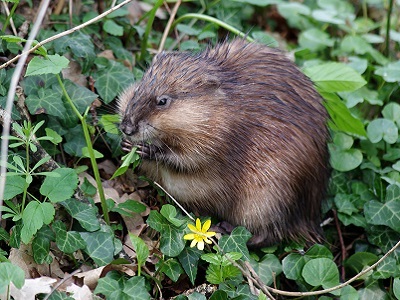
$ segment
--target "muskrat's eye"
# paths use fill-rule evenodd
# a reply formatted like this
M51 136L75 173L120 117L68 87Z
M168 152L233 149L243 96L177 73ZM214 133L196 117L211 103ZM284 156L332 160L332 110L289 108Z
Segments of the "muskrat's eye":
M156 100L157 107L158 106L165 106L169 105L169 104L171 100L171 98L170 97L166 95L161 95L163 96L159 96Z

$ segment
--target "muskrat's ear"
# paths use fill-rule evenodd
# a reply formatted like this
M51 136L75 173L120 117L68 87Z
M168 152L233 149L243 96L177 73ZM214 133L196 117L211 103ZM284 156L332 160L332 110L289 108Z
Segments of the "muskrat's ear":
M201 82L200 85L200 86L208 89L214 90L218 89L221 85L221 83L219 79L215 76L213 75L205 74L200 77Z

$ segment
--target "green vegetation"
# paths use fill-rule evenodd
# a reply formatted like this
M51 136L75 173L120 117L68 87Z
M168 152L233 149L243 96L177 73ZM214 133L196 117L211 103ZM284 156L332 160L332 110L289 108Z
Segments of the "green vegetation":
M109 299L145 299L176 296L181 299L258 299L296 297L311 299L400 299L400 248L392 249L400 240L400 88L400 6L394 0L312 0L287 2L283 0L145 1L147 8L135 7L136 16L126 5L66 35L69 29L83 24L107 9L112 1L93 1L87 0L69 17L67 7L54 7L38 34L25 71L19 83L23 90L15 95L8 160L2 163L7 169L0 232L0 298L11 299L18 295L47 294L52 291L44 276L65 280L69 274L92 270L99 277L88 293L102 295ZM332 176L327 200L323 207L326 244L307 247L292 242L250 252L245 245L251 234L240 226L201 251L183 239L194 220L173 205L163 204L169 196L159 187L152 188L132 175L112 178L115 169L109 170L106 164L120 165L121 150L115 99L122 90L140 78L157 50L199 50L222 39L239 35L275 47L279 45L294 56L295 61L316 84L331 118L329 123L332 139L328 146L331 154ZM27 36L23 23L33 17L26 11L37 12L30 1L7 0L11 13L0 15L0 107L4 110L18 55L26 42ZM129 166L138 164L139 156L133 152L127 155L116 176L130 171ZM123 183L127 177L134 178L139 187L135 195L119 198L133 183ZM61 288L51 294L49 299L70 299L72 291ZM206 297L192 287L204 284L211 288ZM175 5L178 14L167 20ZM27 280L28 276L36 278L33 284ZM32 285L42 286L33 293ZM115 184L112 193L109 182Z

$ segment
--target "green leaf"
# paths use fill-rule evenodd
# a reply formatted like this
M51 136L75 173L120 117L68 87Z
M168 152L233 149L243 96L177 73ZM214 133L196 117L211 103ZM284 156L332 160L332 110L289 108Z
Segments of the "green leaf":
M393 292L396 298L397 296L397 299L400 299L400 278L398 277L394 279L393 284Z
M256 273L264 283L264 284L268 286L274 282L278 276L282 271L282 266L279 260L275 255L271 254L266 254L260 262L252 261L251 262L252 267L253 267L256 272Z
M372 277L375 279L387 279L391 277L395 277L400 276L400 269L395 258L389 256L383 261L377 267L375 272L373 272Z
M219 265L210 264L207 269L206 272L206 278L209 283L214 284L219 284L223 282L224 282L222 267Z
M127 210L131 212L140 213L144 212L146 210L146 206L143 204L135 200L127 200L124 202L119 204L118 207L118 208Z
M17 195L23 193L26 184L26 180L23 177L19 176L14 176L12 177L6 177L6 184L4 192L4 199L7 200L11 199Z
M178 256L178 259L189 278L192 284L194 285L197 273L198 266L198 262L202 252L196 248L185 247L182 251Z
M86 111L87 108L91 105L94 100L98 98L98 95L94 93L87 88L83 86L77 84L68 80L64 80L64 84L68 94L74 104L79 112L82 114ZM57 88L62 88L58 86L57 86ZM60 89L60 93L62 92Z
M49 137L51 137L51 142L56 145L62 142L62 137L55 131L50 128L45 128L46 135Z
M329 288L339 284L339 273L337 267L334 262L330 259L326 258L316 258L318 259L313 259L308 262L304 265L302 273L303 277L307 283L315 287L321 286L324 288Z
M94 74L95 81L95 87L97 91L105 103L107 104L113 100L117 95L134 82L134 77L131 71L127 68L121 64L115 61L107 60L104 66L99 71Z
M133 164L137 163L140 159L139 153L138 155L136 152L137 147L134 147L129 153L122 157L122 162L121 166L117 169L111 178L112 179L113 179L123 174L127 171L131 164Z
M365 85L366 81L353 69L347 65L340 63L333 62L329 63L321 64L315 66L304 69L304 72L322 91L330 93L346 91L353 91Z
M57 177L46 177L40 189L41 194L48 197L50 201L54 203L63 201L71 197L77 187L78 183L78 177L76 173L73 169L67 168L60 168L51 172L60 175Z
M377 143L381 141L382 139L387 142L387 143L392 144L396 143L398 138L398 129L395 123L391 120L380 118L379 118L372 121L368 124L367 129L367 133L369 140L373 143Z
M365 217L368 222L375 225L384 225L388 226L394 230L400 233L400 187L397 185L390 185L387 189L385 204L374 200L367 202L364 208Z
M82 157L90 158L91 157L89 152L88 147L83 147L82 150ZM103 154L98 151L94 149L93 150L94 156L96 159L103 158L104 156Z
M399 104L394 102L389 102L391 103L386 104L382 111L382 114L385 119L388 119L393 121L396 122L397 126L400 126L400 106Z
M362 122L358 119L351 115L349 110L336 94L330 93L320 92L321 96L325 99L324 105L326 108L333 122L333 129L339 130L347 133L355 135L359 137L366 137L367 135Z
M71 231L67 231L66 229L66 225L62 222L58 220L58 221L54 222L52 227L55 232L56 236L56 243L59 249L63 252L68 254L73 252L79 249L83 249L86 245L84 240L83 240L78 232Z
M63 56L57 54L53 55L46 55L47 60L36 56L29 62L25 76L39 75L46 74L60 74L61 70L68 67L69 60Z
M174 225L174 226L179 227L188 222L185 220L180 219L176 218L177 214L177 211L175 207L169 204L165 204L167 205L163 205L160 211L161 215L163 215L168 221Z
M328 248L324 246L319 244L315 244L309 249L307 251L305 255L308 258L312 258L310 259L317 258L328 258L332 260L334 259L334 257L332 253Z
M228 296L226 292L221 290L219 290L215 291L210 297L209 300L228 300ZM265 299L261 299L259 300L263 300ZM266 297L265 300L267 300Z
M99 122L103 127L106 132L114 134L118 134L121 132L120 131L117 126L117 125L120 121L120 116L116 114L110 115L112 114L105 114L107 115L103 115L99 118Z
M376 68L375 73L376 74L382 77L387 82L399 82L400 80L400 61L396 61L388 64L385 66Z
M327 33L317 28L312 28L302 32L299 37L299 44L301 47L310 49L312 51L319 51L324 49L327 47L332 47L334 44L334 42Z
M242 254L245 260L250 260L248 249L246 244L249 239L250 239L251 235L247 230L246 228L242 227L238 227L233 230L229 236L225 235L221 237L218 243L218 244L225 253L232 252L238 252Z
M22 218L23 222L23 226L21 232L21 240L26 244L28 244L35 233L45 224L49 224L53 219L55 214L55 210L52 204L47 202L41 203L34 201L30 201L24 210Z
M86 245L85 250L90 257L95 261L95 263L101 266L108 264L113 260L114 252L114 248L113 235L109 233L105 232L80 232L81 237L85 241Z
M352 270L352 274L356 274L375 263L378 259L378 258L375 254L367 252L357 252L347 259L345 263L344 264L346 268Z
M5 293L7 288L11 282L15 285L16 288L21 289L23 286L25 282L25 274L23 270L18 266L10 263L11 262L3 262L1 263L0 264L0 294L4 294Z
M35 237L32 241L32 250L34 259L36 263L41 264L50 264L53 260L53 258L49 255L50 251L50 243L55 240L54 239L55 237L49 226L45 225L38 231Z
M129 236L133 245L136 255L137 262L139 266L143 266L145 263L149 255L149 250L147 246L143 240L137 236L133 235L134 234L129 233Z
M362 163L363 157L362 152L358 149L342 149L338 146L334 144L329 143L328 146L330 153L330 162L332 167L336 170L344 172L349 171L355 169Z
M117 24L115 21L109 19L104 22L103 27L104 31L105 31L110 34L116 36L122 36L123 34L123 27Z
M128 280L114 276L116 278L112 278L113 272L108 272L106 277L98 279L98 284L94 292L96 294L103 294L106 299L114 300L149 300L150 296L147 291L144 278L140 276L133 277Z
M306 257L297 253L290 253L289 255L285 257L282 261L282 269L287 279L298 280L302 278L302 270L305 264L308 260Z
M61 117L65 117L66 111L62 98L61 94L51 89L38 89L38 95L30 94L26 99L26 104L28 108L30 113L35 115L45 113L54 116Z
M63 205L68 212L74 219L78 220L79 224L85 229L90 232L92 232L100 229L100 224L97 218L97 209L88 204L82 202L75 199L67 199L59 204Z
M190 35L194 36L199 34L201 31L190 26L183 24L178 24L176 27L176 29L182 33L187 34L185 35Z
M171 258L163 262L161 260L157 265L159 269L159 270L169 277L172 281L177 282L180 276L184 271L181 266L179 262L175 259Z
M185 246L185 241L183 237L185 233L182 229L177 228L165 219L159 212L152 210L147 220L147 224L152 228L160 232L161 235L160 240L160 248L161 252L168 256L173 257L179 255Z

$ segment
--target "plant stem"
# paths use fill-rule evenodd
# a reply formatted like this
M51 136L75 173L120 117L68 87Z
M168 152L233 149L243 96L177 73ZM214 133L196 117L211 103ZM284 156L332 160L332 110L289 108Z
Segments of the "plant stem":
M245 33L226 23L213 17L207 15L195 13L189 13L184 15L179 18L172 24L171 28L175 27L177 24L186 19L190 19L194 18L213 23L241 37L245 37L249 42L255 41L251 38Z
M391 16L393 8L393 0L389 0L389 7L387 13L387 18L386 31L386 35L385 52L385 56L388 57L389 57L390 51L390 34Z
M140 56L139 61L143 61L145 58L147 46L148 38L150 34L155 17L157 11L159 7L163 4L163 0L158 0L155 4L153 8L149 13L149 19L148 19L145 31L141 45L141 52Z
M92 143L86 120L87 113L90 109L88 107L86 111L83 116L82 116L69 96L67 92L59 74L55 74L61 87L64 95L67 101L80 121L81 122L86 144L88 150L93 172L95 178L100 199L104 217L105 222L109 225L110 224L107 206L103 187L101 181L101 179Z

